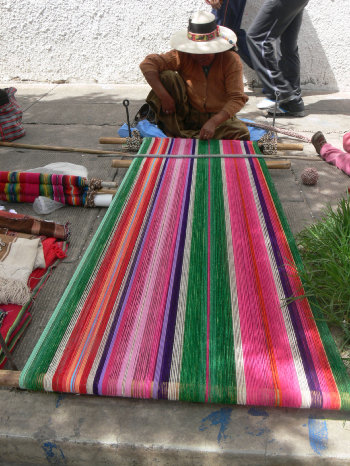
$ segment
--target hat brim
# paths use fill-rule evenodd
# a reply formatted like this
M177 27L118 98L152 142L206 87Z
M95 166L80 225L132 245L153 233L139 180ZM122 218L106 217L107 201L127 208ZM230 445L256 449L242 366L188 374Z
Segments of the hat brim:
M171 47L179 51L196 54L209 54L222 52L226 51L230 49L236 44L237 40L236 34L230 29L223 26L219 26L219 32L224 35L227 39L220 36L210 41L201 42L188 39L187 30L181 30L176 32L172 35L170 39L170 43ZM229 40L233 42L231 44Z

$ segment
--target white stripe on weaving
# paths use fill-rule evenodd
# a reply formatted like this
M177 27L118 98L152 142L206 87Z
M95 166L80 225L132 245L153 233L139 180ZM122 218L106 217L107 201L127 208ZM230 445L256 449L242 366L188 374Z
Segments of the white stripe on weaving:
M179 400L179 390L181 371L183 348L184 330L184 326L186 314L186 309L188 285L188 277L189 273L190 257L192 238L192 229L195 191L197 168L197 160L194 160L193 167L191 186L190 198L185 241L183 262L182 266L178 305L172 354L171 366L168 387L168 400Z
M233 247L229 207L228 200L228 194L225 164L225 160L221 160L223 188L226 232L228 261L229 269L232 316L234 343L235 366L236 374L237 396L237 404L246 405L246 385L244 367L244 360L241 335L239 311L237 292L235 268Z
M302 401L301 407L308 408L311 406L311 395L307 381L295 334L288 309L285 303L286 296L285 296L282 285L271 243L256 187L252 171L248 159L246 163L256 205L261 227L267 250L274 279L284 321L291 350L301 393Z
M138 362L139 353L142 346L142 337L147 328L147 320L142 328L141 321L144 313L148 313L149 309L146 305L147 301L154 304L152 298L154 295L158 295L158 300L161 298L160 293L156 290L153 282L156 278L157 271L161 262L163 248L159 245L163 244L167 237L167 227L173 222L167 211L171 211L173 197L181 169L183 164L182 161L175 161L173 172L171 176L170 184L166 197L161 217L161 222L159 226L155 245L154 245L152 257L147 274L149 278L144 284L144 287L139 291L142 291L142 299L138 311L137 323L135 323L133 331L134 335L132 342L129 342L127 350L128 358L125 368L124 374L121 373L118 378L118 385L121 376L123 377L122 384L122 396L126 396L126 381L129 371L135 377L135 369ZM128 390L131 396L131 387Z
M74 312L60 343L50 364L44 377L43 384L45 391L52 391L52 379L56 371L72 332L82 312L86 300L95 280L101 264L107 252L120 219L130 198L132 192L136 184L145 161L142 161L137 174L126 198L123 206L114 224L114 227L111 231L98 260L91 274L87 284Z
M156 193L156 189L153 190L140 230L137 240L135 244L126 270L115 302L103 335L87 380L87 392L92 395L93 391L93 384L100 361L104 352L113 321L114 321L116 311L120 303L121 297L124 291L125 285L130 273L130 269L133 264L140 243L141 243L144 230L147 228L148 224L146 221L148 219L150 211L153 207L153 204ZM166 161L164 160L161 164L155 184L155 188L158 187L163 168Z

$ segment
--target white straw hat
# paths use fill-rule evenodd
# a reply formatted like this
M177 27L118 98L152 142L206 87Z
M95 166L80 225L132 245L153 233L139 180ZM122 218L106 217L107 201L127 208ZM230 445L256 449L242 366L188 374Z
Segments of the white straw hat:
M212 13L204 11L200 11L193 14L189 21L189 25L187 30L181 30L176 32L171 36L170 41L171 47L179 51L196 54L209 54L222 52L230 49L236 45L237 39L236 34L230 29L223 26L217 26L215 17Z

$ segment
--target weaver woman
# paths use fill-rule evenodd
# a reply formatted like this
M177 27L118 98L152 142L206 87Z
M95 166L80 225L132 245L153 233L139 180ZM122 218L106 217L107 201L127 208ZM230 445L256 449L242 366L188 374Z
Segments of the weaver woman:
M225 27L216 25L215 17L212 13L201 11L194 14L189 21L188 29L175 32L170 39L171 50L163 54L150 54L140 64L141 71L152 89L146 101L154 112L157 125L170 137L210 139L224 139L249 140L249 131L245 124L235 117L249 99L244 93L242 67L239 56L230 50L235 45L237 38L233 31Z

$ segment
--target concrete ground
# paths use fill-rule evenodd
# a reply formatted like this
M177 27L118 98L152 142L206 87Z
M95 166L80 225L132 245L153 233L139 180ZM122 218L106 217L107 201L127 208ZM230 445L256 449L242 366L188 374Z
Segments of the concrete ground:
M99 465L105 464L146 465L153 464L216 465L335 464L350 464L350 413L311 410L281 409L138 400L30 392L3 388L0 392L0 464L54 464ZM24 111L24 123L27 133L18 143L108 149L97 142L101 136L117 136L117 130L125 120L125 111L122 102L127 97L130 101L131 119L147 95L148 86L12 83L18 89L17 98ZM270 171L294 235L321 215L325 205L335 206L350 185L349 176L321 161L305 161L292 159L291 169ZM32 307L32 322L14 351L15 362L22 369L106 211L102 208L87 209L75 207L64 207L44 217L61 223L70 222L72 235L68 256L53 273ZM342 134L350 128L350 93L305 92L307 117L299 119L277 119L276 126L292 129L309 137L320 128L331 143L341 147ZM89 176L121 182L126 170L111 168L111 157L100 157L72 152L54 152L0 147L0 170L23 170L61 161L87 166ZM263 112L256 110L257 93L247 90L250 100L239 116L270 124ZM300 174L306 166L315 166L320 174L317 186L309 187L300 184ZM20 213L35 215L30 204L6 204ZM315 156L312 144L305 144L303 152L293 152L289 155ZM9 88L9 82L0 86ZM281 141L289 140L281 135Z

